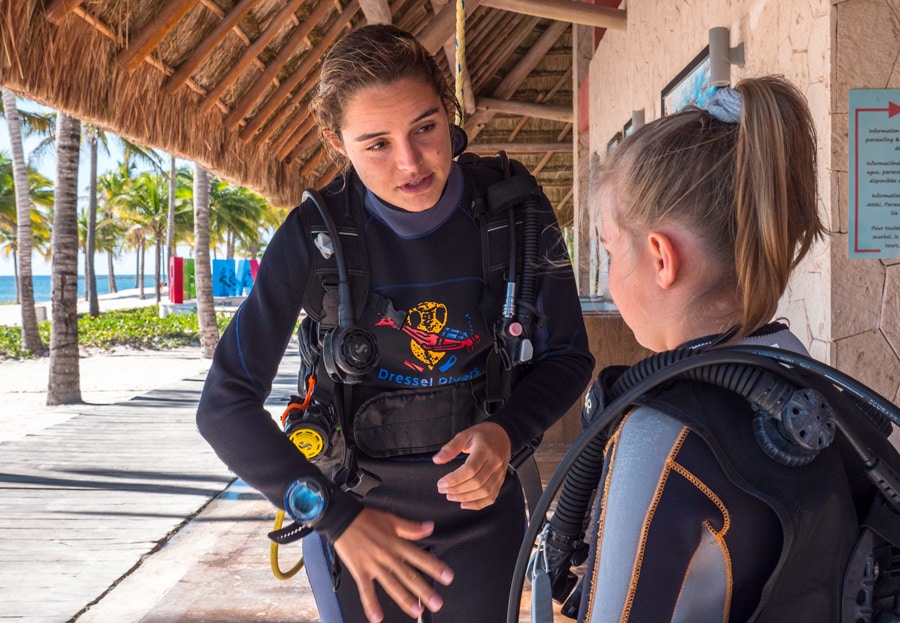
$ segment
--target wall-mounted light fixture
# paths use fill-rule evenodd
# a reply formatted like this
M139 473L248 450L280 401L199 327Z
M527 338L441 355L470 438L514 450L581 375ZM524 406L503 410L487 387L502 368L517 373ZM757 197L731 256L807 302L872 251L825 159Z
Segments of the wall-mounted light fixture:
M709 56L710 60L709 77L711 86L730 86L730 68L732 64L740 66L744 65L744 44L741 43L734 47L730 47L730 33L727 27L714 27L709 30Z
M632 111L632 117L631 130L634 131L642 127L645 123L645 113L643 109Z

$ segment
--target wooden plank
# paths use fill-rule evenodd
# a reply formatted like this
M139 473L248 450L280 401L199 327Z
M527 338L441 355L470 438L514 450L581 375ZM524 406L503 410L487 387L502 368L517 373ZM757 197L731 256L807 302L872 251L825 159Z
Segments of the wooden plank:
M627 14L625 10L618 9L568 0L482 0L483 5L498 9L564 22L623 31L627 29Z
M170 0L143 29L132 38L126 48L119 52L118 61L123 64L128 71L132 71L140 65L150 53L187 13L195 5L197 0Z
M178 67L165 83L164 87L171 95L181 89L196 69L211 53L227 34L233 30L241 20L259 0L243 0L233 7L218 25L194 50L191 56Z

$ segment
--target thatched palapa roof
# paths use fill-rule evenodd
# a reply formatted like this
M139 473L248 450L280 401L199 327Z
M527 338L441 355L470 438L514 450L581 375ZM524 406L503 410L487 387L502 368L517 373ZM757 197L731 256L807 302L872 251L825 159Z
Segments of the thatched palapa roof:
M322 185L334 175L306 106L318 78L320 60L333 42L355 26L374 21L391 22L417 35L451 78L456 12L455 0L109 0L0 0L0 86L133 140L197 162L227 180L253 188L281 207L297 204L305 187ZM467 129L472 150L490 152L502 148L533 170L554 205L563 210L572 203L572 21L623 29L624 11L565 0L466 0ZM621 0L602 0L594 3L616 7Z

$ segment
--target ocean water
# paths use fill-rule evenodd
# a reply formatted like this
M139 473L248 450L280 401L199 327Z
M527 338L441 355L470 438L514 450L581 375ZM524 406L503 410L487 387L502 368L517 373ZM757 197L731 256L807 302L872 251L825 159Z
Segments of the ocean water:
M34 298L36 303L51 301L51 275L34 275L33 280ZM0 276L0 304L15 302L16 298L15 280L14 276ZM136 275L116 275L116 285L119 290L131 289L136 287ZM109 281L107 275L96 275L98 294L105 294L109 292ZM145 288L152 292L154 285L154 279L152 275L145 275L144 282ZM78 297L84 297L84 275L78 275Z

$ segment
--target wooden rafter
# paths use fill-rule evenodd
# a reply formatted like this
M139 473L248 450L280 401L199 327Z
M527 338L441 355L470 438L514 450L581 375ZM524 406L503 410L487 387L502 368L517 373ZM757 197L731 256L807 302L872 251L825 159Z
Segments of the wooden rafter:
M627 15L625 10L618 9L569 0L482 0L483 5L498 9L564 22L625 31L627 24Z
M259 140L268 140L274 130L281 126L285 123L285 119L291 112L295 108L301 108L302 104L310 90L316 87L317 83L315 80L308 79L301 82L291 99L291 103L287 106L282 107L274 112L269 122L259 135Z
M133 71L149 56L152 51L190 10L195 6L197 0L170 0L144 28L132 38L127 47L119 53L118 60L129 71Z
M49 5L45 11L45 17L53 23L59 25L72 11L75 8L82 4L83 0L53 0L53 2Z
M477 101L477 109L498 113L511 114L572 123L574 117L574 113L571 107L522 102L485 97L479 97Z
M525 39L537 28L540 21L538 18L520 16L513 14L508 14L509 20L504 22L501 32L507 33L504 37L495 37L479 57L481 63L475 78L477 83L481 84L497 73L506 60L517 50Z
M244 52L215 87L210 90L206 97L201 103L201 111L208 112L216 103L219 98L240 76L246 68L256 60L258 56L278 33L286 22L294 13L298 7L302 4L303 0L290 0L278 13L266 29Z
M554 152L572 152L572 144L563 142L555 143L534 143L522 142L510 143L492 142L490 143L481 143L469 144L466 150L477 153L504 151L510 152L531 154L551 151Z
M274 151L276 156L279 160L283 159L288 155L295 145L313 129L315 122L313 115L298 115L283 129L282 133L272 145Z
M210 54L223 39L230 32L236 27L238 23L259 0L241 0L225 17L219 24L194 50L191 56L179 66L175 72L166 82L164 86L168 92L173 94L180 90L196 69Z
M263 72L250 87L236 104L225 120L225 126L230 130L235 130L246 114L258 100L271 86L278 73L296 52L299 47L306 42L307 37L312 31L331 10L331 5L324 3L319 3L307 19L295 30Z
M289 161L297 160L307 151L321 142L320 140L318 131L314 128L309 132L303 138L291 151L287 159Z
M239 135L242 141L248 141L268 119L301 81L309 76L312 69L319 61L355 15L359 8L358 0L352 0L326 32L317 46L308 52L298 68L285 80L248 123Z
M391 8L386 0L360 0L360 7L364 14L368 24L393 24Z
M569 27L569 23L553 22L538 39L494 91L492 96L499 99L509 99L521 83ZM465 128L471 142L489 121L493 119L494 113L483 111L479 111L466 122Z
M545 93L540 94L535 98L535 103L539 104L544 101L551 98L567 83L571 82L572 67L570 66L557 81L551 89ZM530 117L522 116L507 139L512 143L524 127Z

